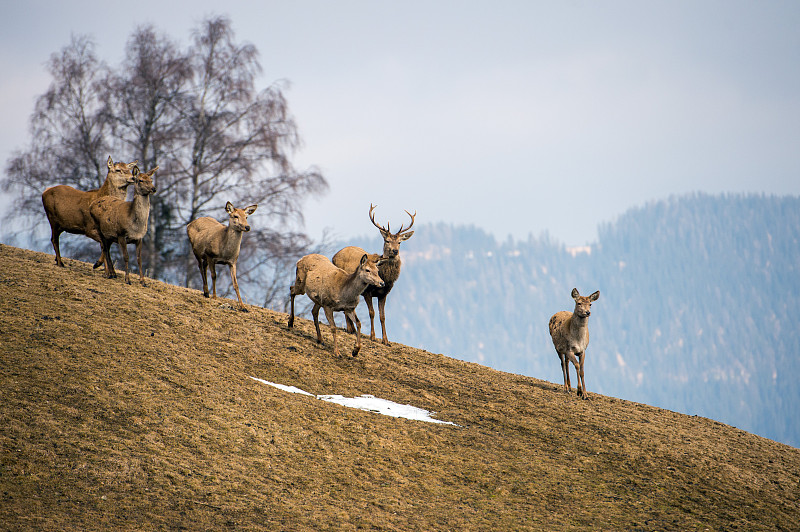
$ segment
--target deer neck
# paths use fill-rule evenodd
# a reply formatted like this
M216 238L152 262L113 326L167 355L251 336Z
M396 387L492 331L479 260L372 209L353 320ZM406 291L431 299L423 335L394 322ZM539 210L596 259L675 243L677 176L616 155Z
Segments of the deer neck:
M110 196L125 200L127 193L128 182L123 181L122 186L116 185L111 177L110 172L106 178L101 187L95 191L98 197L105 196Z
M132 228L131 233L144 235L146 233L150 209L150 195L145 195L135 194L129 208L129 220Z
M399 254L389 259L385 259L379 266L379 274L386 284L387 286L391 286L399 277L401 266L401 260Z
M368 285L368 283L359 278L359 269L357 269L352 273L347 275L344 279L342 290L342 300L348 301L351 300L358 302L358 298Z
M576 312L573 312L570 321L570 330L575 333L578 333L586 329L588 325L588 317L583 317L579 316Z
M230 257L238 254L242 240L243 232L235 229L229 221L229 225L225 229L220 247L222 256Z
M100 188L95 190L98 197L103 196L110 195L114 195L114 188L112 184L109 176L108 175Z

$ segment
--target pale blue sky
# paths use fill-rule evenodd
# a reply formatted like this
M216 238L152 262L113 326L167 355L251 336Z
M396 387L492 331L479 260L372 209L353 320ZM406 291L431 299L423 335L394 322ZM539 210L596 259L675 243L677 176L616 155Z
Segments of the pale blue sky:
M317 238L325 226L342 238L374 232L367 216L370 201L378 204L377 219L399 225L408 219L402 210L418 211L417 223L442 221L476 225L502 238L509 234L521 238L546 231L569 246L594 241L598 225L641 203L691 191L800 194L800 1L566 1L562 2L508 1L358 1L224 2L201 0L156 2L0 0L0 107L4 121L0 133L0 162L4 166L13 150L27 147L28 121L35 99L50 84L43 64L76 33L94 36L98 55L113 65L120 61L124 44L136 25L150 23L187 45L190 31L207 14L229 15L238 39L256 44L264 71L261 88L280 78L292 82L286 94L306 145L294 158L298 166L319 165L331 185L329 194L306 205L306 229Z

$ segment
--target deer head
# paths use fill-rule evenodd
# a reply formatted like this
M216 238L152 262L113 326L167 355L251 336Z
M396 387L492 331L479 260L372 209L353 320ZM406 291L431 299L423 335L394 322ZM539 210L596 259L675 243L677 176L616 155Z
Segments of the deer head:
M258 205L252 205L245 208L235 208L229 200L224 208L229 215L229 225L234 228L235 231L244 232L250 231L250 226L247 222L247 217L253 213L256 209Z
M113 162L113 161L110 155L107 160L108 173L107 178L110 181L114 188L121 189L135 183L134 176L139 173L138 165L138 161L134 161L130 163Z
M373 212L376 207L371 204L369 214L371 221L376 228L378 228L384 240L383 253L383 257L387 259L395 258L399 253L399 247L400 243L410 238L414 233L414 231L409 231L413 225L416 212L413 215L407 211L404 211L411 217L411 224L405 229L402 224L397 233L392 233L388 222L385 228L376 223Z
M154 184L152 179L155 173L159 169L159 165L145 173L139 173L138 167L134 167L133 174L132 172L136 193L142 196L148 196L156 192L156 187Z
M597 291L589 296L581 296L576 288L574 288L571 294L576 303L575 307L574 314L580 318L586 318L590 316L591 312L590 313L591 304L599 298L600 293Z

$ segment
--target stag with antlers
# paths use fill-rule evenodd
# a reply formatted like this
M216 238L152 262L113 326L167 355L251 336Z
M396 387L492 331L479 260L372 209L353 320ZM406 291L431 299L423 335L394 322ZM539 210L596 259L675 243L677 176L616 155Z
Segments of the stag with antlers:
M379 231L384 241L382 259L379 265L379 274L384 282L384 286L380 287L373 285L368 286L362 293L368 308L371 328L370 339L374 341L376 339L374 323L374 311L372 299L377 297L382 333L382 344L390 345L386 332L385 319L385 304L386 298L400 275L401 262L399 254L400 243L410 238L414 232L410 230L414 223L416 212L412 214L405 210L412 220L407 228L402 225L396 233L392 233L388 221L385 229L375 221L373 210L377 207L371 204L369 214L372 223ZM350 246L344 248L335 254L332 261L338 267L350 273L356 269L365 252L361 247ZM347 318L348 331L353 332L354 328L351 319Z

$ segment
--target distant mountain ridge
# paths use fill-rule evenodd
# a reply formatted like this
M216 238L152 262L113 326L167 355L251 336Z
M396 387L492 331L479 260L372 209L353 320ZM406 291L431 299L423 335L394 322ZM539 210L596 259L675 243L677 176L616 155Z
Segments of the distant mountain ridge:
M800 391L795 376L800 368L800 329L795 309L800 291L800 197L692 194L651 202L598 227L599 241L580 248L569 248L546 235L502 242L476 227L441 224L418 226L415 236L400 249L404 263L401 277L386 303L389 339L557 383L562 381L560 367L547 331L548 318L556 311L573 309L570 291L576 286L584 295L600 289L589 324L591 338L586 361L587 388L592 391L692 414L707 416L791 445L800 446L800 426L794 422ZM380 251L378 239L363 238L358 241L367 250ZM367 324L366 309L362 304L358 309Z

